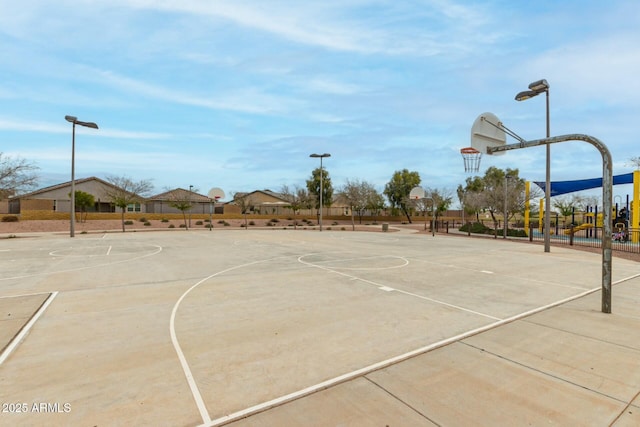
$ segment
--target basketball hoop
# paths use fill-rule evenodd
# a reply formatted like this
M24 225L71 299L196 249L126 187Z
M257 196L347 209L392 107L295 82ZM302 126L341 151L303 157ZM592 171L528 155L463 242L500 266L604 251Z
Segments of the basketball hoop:
M466 147L459 150L462 156L464 161L465 172L472 173L477 173L479 169L482 153L474 148L470 147Z

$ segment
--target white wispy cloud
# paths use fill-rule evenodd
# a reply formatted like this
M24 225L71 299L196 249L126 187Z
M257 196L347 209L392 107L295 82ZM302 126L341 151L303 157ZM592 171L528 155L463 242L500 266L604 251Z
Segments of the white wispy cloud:
M415 18L415 7L402 7L402 3L385 1L367 2L358 1L328 2L303 2L295 1L273 2L217 1L213 3L206 0L120 0L130 7L191 14L195 16L232 22L240 26L268 33L295 43L320 47L332 50L368 54L380 53L384 54L430 56L453 48L462 49L473 49L469 44L475 44L494 32L486 30L479 36L475 30L485 24L490 14L479 7L451 1L430 1L422 4L421 16L432 17L439 27L444 19L446 27L435 29L428 27L402 26L397 22L403 20L409 22ZM372 22L366 18L376 13L378 22ZM362 17L357 17L360 10Z
M275 114L295 109L299 105L299 101L282 96L269 94L257 88L248 86L223 93L211 93L207 96L201 96L143 81L134 78L123 76L111 71L110 70L91 70L97 82L114 87L121 91L180 104L218 110L226 110L246 113L267 114Z

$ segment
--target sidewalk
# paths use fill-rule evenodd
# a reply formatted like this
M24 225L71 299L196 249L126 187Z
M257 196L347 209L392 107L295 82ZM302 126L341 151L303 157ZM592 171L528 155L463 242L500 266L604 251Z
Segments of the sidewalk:
M596 426L640 426L640 276L613 287L613 314L605 314L598 311L601 296L598 292L464 339L397 364L229 424L233 426L298 425L313 426L428 426L432 425L453 426L517 426L521 425Z

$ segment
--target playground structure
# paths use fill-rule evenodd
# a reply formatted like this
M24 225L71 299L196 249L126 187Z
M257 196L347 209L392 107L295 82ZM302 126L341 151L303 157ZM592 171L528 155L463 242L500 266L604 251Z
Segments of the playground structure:
M616 208L616 216L615 220L608 219L616 230L612 230L612 238L625 241L629 240L633 243L640 243L640 169L631 173L614 176L612 181L613 185L626 184L633 184L633 193L631 202L627 202L627 206L623 206L626 214L624 219L618 216L618 209ZM570 181L560 181L551 183L551 195L556 196L577 191L602 187L602 178ZM565 229L563 233L568 234L590 228L604 228L605 213L596 211L583 213L584 222L572 228ZM525 188L525 213L524 217L525 231L530 229L530 182L527 182ZM544 199L540 199L540 232L542 226L544 214ZM545 182L533 182L544 190ZM611 215L614 208L610 207Z

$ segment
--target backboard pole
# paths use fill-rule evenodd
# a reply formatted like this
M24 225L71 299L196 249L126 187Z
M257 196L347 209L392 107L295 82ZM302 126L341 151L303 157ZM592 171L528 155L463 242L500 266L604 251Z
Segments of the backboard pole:
M579 134L568 134L559 136L529 141L522 141L517 143L487 148L487 154L493 154L515 149L526 148L568 141L585 141L596 147L600 151L603 161L603 225L602 248L602 313L611 313L611 298L612 268L611 258L612 236L612 187L613 183L612 166L612 157L608 148L598 139L589 135Z

